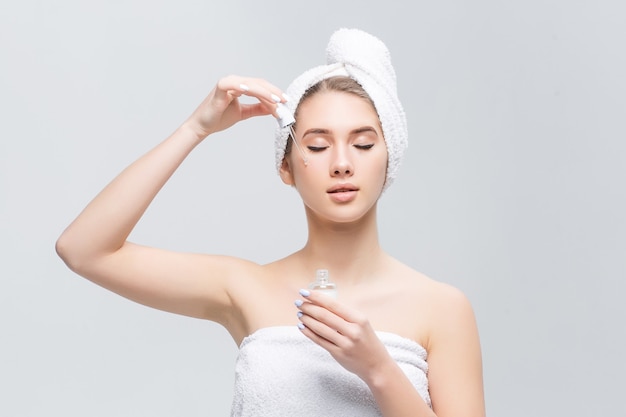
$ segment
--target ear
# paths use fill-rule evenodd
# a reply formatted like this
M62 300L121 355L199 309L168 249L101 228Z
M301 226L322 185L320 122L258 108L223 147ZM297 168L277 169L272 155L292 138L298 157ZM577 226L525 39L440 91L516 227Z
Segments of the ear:
M286 155L283 159L279 172L281 178L283 182L287 185L294 186L295 182L293 178L293 174L287 157Z

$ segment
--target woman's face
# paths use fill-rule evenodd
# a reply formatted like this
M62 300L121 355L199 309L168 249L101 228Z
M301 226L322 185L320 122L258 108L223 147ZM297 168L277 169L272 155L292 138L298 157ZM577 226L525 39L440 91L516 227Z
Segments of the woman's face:
M280 174L285 183L295 186L309 210L321 217L336 222L349 222L358 220L374 207L382 191L386 177L387 159L387 151L378 116L372 105L365 100L353 94L333 91L326 91L315 94L299 106L296 137L306 154L308 162L305 167L302 156L295 145L285 159Z

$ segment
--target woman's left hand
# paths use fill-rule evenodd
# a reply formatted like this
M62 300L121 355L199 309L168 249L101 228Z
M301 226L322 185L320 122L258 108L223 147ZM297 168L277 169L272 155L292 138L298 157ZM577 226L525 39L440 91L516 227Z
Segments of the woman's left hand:
M298 315L300 320L299 327L304 335L328 351L344 368L360 377L368 384L378 372L382 372L393 360L384 346L375 333L366 317L359 312L342 304L328 295L318 291L301 290L300 294L304 297L305 301L301 300L295 301L299 311Z

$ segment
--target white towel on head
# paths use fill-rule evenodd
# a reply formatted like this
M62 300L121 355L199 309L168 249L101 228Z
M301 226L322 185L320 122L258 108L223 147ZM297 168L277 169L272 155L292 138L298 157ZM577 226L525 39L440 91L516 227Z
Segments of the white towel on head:
M405 113L397 95L396 77L388 49L384 43L376 37L361 30L344 28L335 32L331 37L326 50L327 65L318 66L307 71L294 80L285 93L292 99L285 105L294 113L301 98L308 88L320 81L338 75L349 76L358 82L368 94L373 101L380 119L387 146L388 156L387 178L385 184L386 189L396 177L405 150L408 145L408 133ZM277 127L275 143L276 166L278 171L281 166L289 134L289 129Z
M281 417L288 416L311 417L381 417L380 412L369 388L359 377L343 368L328 352L304 336L295 325L263 328L245 338L241 344L235 372L235 389L231 417ZM417 343L392 333L376 332L379 338L426 402L430 406L427 375L426 351Z

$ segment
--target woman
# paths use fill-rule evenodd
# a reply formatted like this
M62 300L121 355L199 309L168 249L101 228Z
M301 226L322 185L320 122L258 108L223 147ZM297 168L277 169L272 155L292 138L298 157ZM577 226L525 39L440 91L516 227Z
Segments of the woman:
M481 355L474 315L467 299L459 291L416 272L385 253L378 243L376 212L378 198L395 177L407 138L404 114L396 94L395 77L387 49L377 38L358 30L341 29L332 35L327 51L330 64L307 71L292 83L287 94L264 80L235 76L223 77L194 113L168 138L124 170L80 214L57 241L57 252L73 271L131 300L159 309L221 323L240 346L232 415L241 416L484 416ZM304 203L308 226L308 240L301 250L264 266L232 257L178 253L138 245L125 240L155 196L193 148L210 135L247 118L261 116L287 117L294 111L296 125L276 130L276 162L282 182L297 189ZM338 297L307 289L316 269L327 269L338 288ZM243 104L237 99L243 95L256 98L259 103Z

